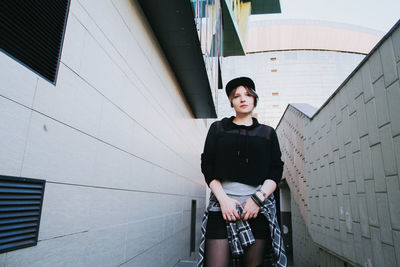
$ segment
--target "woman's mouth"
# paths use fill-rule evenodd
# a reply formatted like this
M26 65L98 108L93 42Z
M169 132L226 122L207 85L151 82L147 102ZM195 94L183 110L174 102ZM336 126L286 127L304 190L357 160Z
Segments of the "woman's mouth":
M240 105L241 108L245 108L249 105Z

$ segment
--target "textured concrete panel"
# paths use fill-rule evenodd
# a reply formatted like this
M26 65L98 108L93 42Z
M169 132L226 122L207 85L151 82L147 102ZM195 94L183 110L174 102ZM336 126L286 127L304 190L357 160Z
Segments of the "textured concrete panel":
M355 258L355 262L363 262L364 257L365 259L362 247L362 243L361 228L359 223L353 223L354 239L354 248Z
M366 238L362 237L362 243L364 259L362 263L363 264L367 266L372 266L373 262L373 260L371 240Z
M352 229L353 215L351 208L350 201L350 197L349 195L345 195L344 198L344 214L346 230L347 233L353 233Z
M355 181L355 173L353 161L353 151L352 151L350 143L349 143L345 146L346 156L346 161L347 173L348 181L351 182Z
M361 74L362 78L363 91L364 95L364 103L366 103L370 101L370 99L374 97L374 91L372 85L370 70L370 63L368 62L366 62L360 69Z
M7 254L3 253L1 254L0 255L0 266L4 267L6 264L6 255Z
M349 176L348 173L346 157L342 157L344 158L340 158L339 163L341 172L340 173L342 184L343 194L347 194L349 193L348 188L348 180Z
M57 238L39 241L37 246L14 251L7 253L6 266L32 266L32 262L36 266L50 267L55 266L88 266L85 259L87 255L86 249L88 244L88 233L86 232L77 233ZM45 253L38 253L38 251L45 251Z
M58 74L57 87L43 80L39 80L36 95L33 106L34 109L50 117L90 135L98 137L98 132L100 124L100 120L103 98L100 94L91 87L71 70L61 63Z
M357 112L355 112L350 116L351 132L351 140L352 152L356 152L360 150L360 138L358 122L357 117Z
M390 86L387 89L388 104L391 122L392 134L394 136L400 134L400 104L399 106L400 100L400 85L399 81L394 83Z
M391 37L394 51L395 57L395 61L398 62L400 61L400 31L398 28L392 35Z
M354 222L358 222L360 221L359 216L358 206L358 202L356 198L357 192L356 188L356 184L355 182L351 182L352 183L349 183L350 201L350 206L351 210L352 218Z
M395 253L397 265L399 265L400 261L400 232L398 231L393 231L394 242L395 246Z
M400 204L399 206L400 200L400 188L399 183L398 176L392 176L386 178L387 180L388 192L387 192L389 208L390 211L391 225L393 229L400 230Z
M364 179L364 174L362 166L361 153L362 152L357 152L353 154L354 169L355 171L356 189L357 193L365 192Z
M396 157L397 173L400 174L400 155L399 157L400 153L400 135L393 138L394 149L394 152Z
M383 75L383 71L381 59L379 52L377 53L372 53L369 59L369 63L371 76L371 80L374 84L375 82L375 81Z
M90 137L69 127L66 127L62 124L37 113L33 112L29 132L24 160L24 165L22 171L22 175L28 177L46 177L47 180L54 181L81 184L93 182L93 167L96 145L97 141Z
M47 240L64 236L87 232L90 230L93 225L89 214L91 199L90 197L91 189L86 187L78 187L70 185L54 184L56 183L47 182L46 186L41 218L41 222L39 236L39 240Z
M367 134L368 134L368 129L367 120L364 102L364 96L362 93L360 96L355 99L356 103L356 108L357 112L356 115L358 122L359 133L359 137L361 137Z
M361 72L356 72L351 80L351 84L350 82L349 87L350 90L353 94L350 102L352 102L352 104L356 104L354 100L360 96L363 92L362 77L362 76Z
M372 161L373 165L373 169L375 185L375 191L378 192L386 192L386 187L385 174L384 170L382 154L381 146L382 145L378 144L371 147Z
M379 223L378 216L377 207L376 196L374 188L374 180L364 182L366 183L366 194L367 202L368 218L369 224L374 226L379 227Z
M379 80L375 82L374 86L375 98L375 105L377 118L377 122L378 128L385 124L389 122L389 116L387 106L388 105L387 100L386 90L384 85L384 81L382 77Z
M380 237L380 232L378 228L372 227L371 228L371 237L372 251L374 266L385 266L383 254L382 245Z
M382 60L383 73L384 77L384 83L386 87L390 85L392 83L397 79L398 79L396 67L396 62L391 38L390 38L385 42L383 43L379 50L380 55Z
M377 202L377 206L380 225L381 235L381 240L387 244L393 245L392 231L391 226L390 215L387 196L385 193L377 193L376 196Z
M78 73L80 72L80 69L85 39L87 34L89 34L85 28L80 22L75 15L71 12L68 18L68 26L66 29L64 40L62 55L61 60L63 66L64 64ZM72 1L70 8L71 11L75 9L73 5L80 5Z
M383 255L385 263L385 266L394 266L398 265L396 263L395 250L393 246L385 244L382 244Z
M164 233L162 228L159 227L160 221L163 225L165 220L161 217L157 216L152 218L141 220L127 224L126 245L125 252L128 259L134 258L146 251L148 249L156 245L161 242Z
M162 249L162 245L163 244L159 243L140 254L132 258L128 258L126 262L122 263L120 266L132 267L153 266L162 266L162 256L164 256L160 252Z
M86 261L87 266L117 266L122 263L125 259L126 255L124 250L126 246L126 227L118 225L111 227L103 228L89 231L88 236L88 245L86 249Z
M31 108L34 97L36 87L38 79L43 79L31 70L5 54L6 53L0 52L0 82L0 95L10 99Z
M369 238L370 237L369 224L368 214L367 207L367 202L366 198L364 194L357 194L359 212L361 229L362 236Z
M393 175L397 174L396 159L394 152L394 146L391 133L391 128L389 124L384 126L379 129L381 144L381 148L383 156L383 158L384 172L385 176Z
M378 124L377 119L377 112L375 103L375 99L370 100L366 105L366 109L368 128L368 133L369 145L371 146L379 142L378 128L377 125Z
M16 176L20 176L22 165L23 164L24 150L28 133L29 125L31 114L31 110L0 96L0 145L2 153L0 153L0 173L4 175ZM43 177L35 177L38 178L45 178Z

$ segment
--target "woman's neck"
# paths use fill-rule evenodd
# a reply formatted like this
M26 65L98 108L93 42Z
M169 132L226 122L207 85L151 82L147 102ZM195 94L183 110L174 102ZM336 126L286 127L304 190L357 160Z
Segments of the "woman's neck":
M236 114L236 116L233 120L234 123L238 125L240 125L251 126L253 122L252 117L252 113L247 113L249 114Z

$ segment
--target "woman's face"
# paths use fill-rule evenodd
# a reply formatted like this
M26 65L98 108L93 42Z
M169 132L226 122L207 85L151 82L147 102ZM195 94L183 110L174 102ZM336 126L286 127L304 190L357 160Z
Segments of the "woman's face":
M254 107L254 97L249 94L247 90L244 86L240 86L238 87L237 87L233 97L232 100L232 104L237 114L240 113L245 114L250 113L253 111Z

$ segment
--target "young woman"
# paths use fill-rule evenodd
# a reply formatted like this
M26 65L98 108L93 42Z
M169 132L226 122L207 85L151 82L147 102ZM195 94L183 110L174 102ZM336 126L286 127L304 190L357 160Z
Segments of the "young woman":
M198 266L217 267L231 266L233 257L244 266L262 266L265 251L274 247L275 252L282 249L283 255L277 255L285 261L283 245L281 241L279 227L276 222L275 210L273 211L275 218L267 217L272 213L265 204L269 198L270 203L275 204L272 194L275 190L282 176L283 166L279 144L276 133L273 128L259 123L252 115L253 109L257 106L258 97L255 91L254 81L247 77L242 77L231 80L226 86L226 92L231 104L235 111L236 115L213 123L208 132L203 152L201 156L201 168L207 184L211 190L210 203L203 220L202 231L202 238ZM236 245L235 241L231 241L238 234L228 229L240 229L232 223L239 223L250 226L251 235L245 240L254 238L251 243ZM240 246L243 246L243 255L240 255ZM271 228L273 233L274 244L271 238ZM278 234L279 241L274 240ZM239 252L235 251L239 245ZM260 209L265 215L261 214Z

